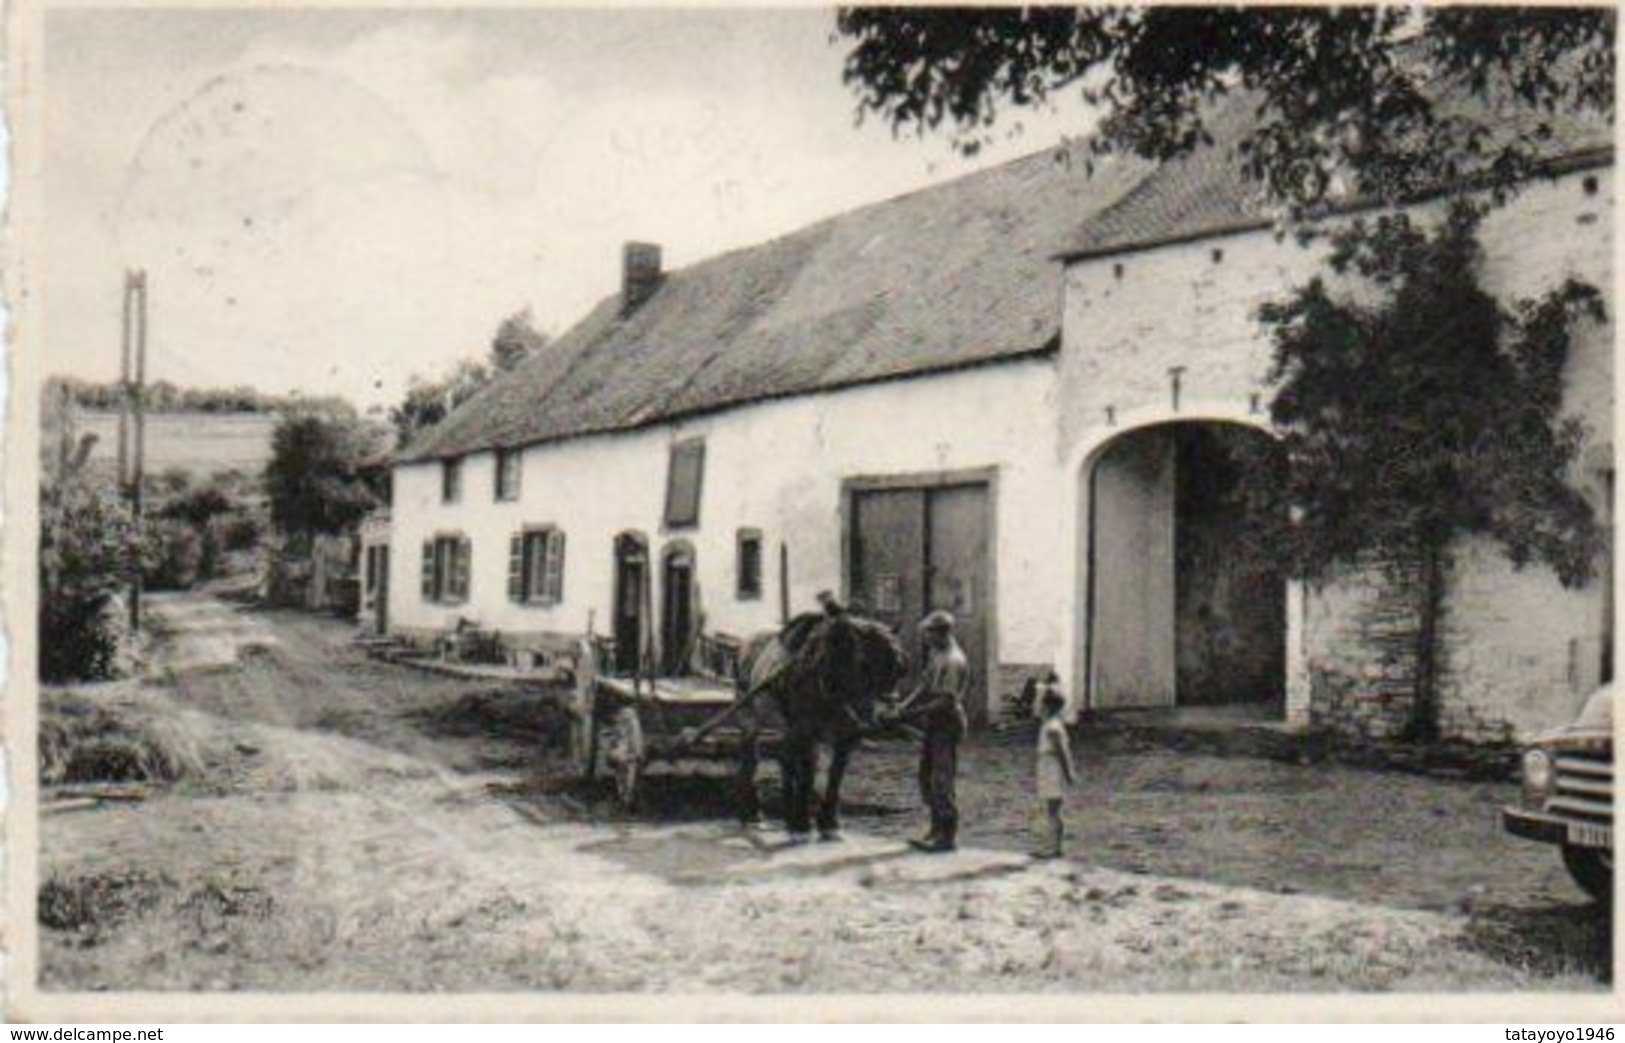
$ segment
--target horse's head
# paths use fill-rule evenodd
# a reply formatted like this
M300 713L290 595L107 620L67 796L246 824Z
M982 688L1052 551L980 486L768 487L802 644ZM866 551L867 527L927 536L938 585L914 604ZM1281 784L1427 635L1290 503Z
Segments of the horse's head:
M845 614L827 620L820 635L822 683L826 692L860 719L866 721L872 719L877 702L895 691L907 672L908 660L902 645L889 629L879 623Z

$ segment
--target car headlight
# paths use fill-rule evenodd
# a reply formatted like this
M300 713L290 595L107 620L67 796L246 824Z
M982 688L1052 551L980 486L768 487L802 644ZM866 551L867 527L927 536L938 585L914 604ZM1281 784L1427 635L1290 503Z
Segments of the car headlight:
M1554 766L1551 756L1543 750L1537 748L1527 751L1524 755L1522 763L1523 782L1526 795L1531 798L1542 799L1550 795L1554 780Z

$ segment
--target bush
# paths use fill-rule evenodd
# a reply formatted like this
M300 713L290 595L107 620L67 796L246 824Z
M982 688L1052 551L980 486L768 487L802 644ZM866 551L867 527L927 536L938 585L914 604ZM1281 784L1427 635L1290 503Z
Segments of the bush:
M39 676L46 682L109 679L125 674L123 654L127 649L131 635L122 600L114 596L88 597L66 595L41 598L39 613Z
M254 549L260 542L264 529L263 525L256 517L246 514L239 514L223 519L220 523L220 540L223 549L228 552L234 552Z
M205 541L199 531L184 523L171 520L163 520L149 525L146 535L150 563L143 578L147 588L153 590L178 590L187 589L206 576L205 565L213 564L207 560Z
M128 509L110 488L73 478L41 490L39 634L39 674L46 682L104 679L118 675L128 636L117 596L135 570L145 566L145 549Z

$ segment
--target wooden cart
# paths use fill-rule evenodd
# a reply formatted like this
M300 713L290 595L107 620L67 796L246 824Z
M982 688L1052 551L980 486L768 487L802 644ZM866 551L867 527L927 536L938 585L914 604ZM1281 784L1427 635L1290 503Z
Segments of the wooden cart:
M601 769L610 772L622 807L633 810L650 766L667 765L676 768L698 764L737 761L750 734L742 715L729 714L740 698L734 681L741 644L724 636L701 635L694 672L684 676L644 676L641 671L623 672L614 668L618 660L613 640L597 636L583 641L572 709L572 751L583 777L593 779ZM762 728L754 734L762 755L771 754L779 739L778 729Z

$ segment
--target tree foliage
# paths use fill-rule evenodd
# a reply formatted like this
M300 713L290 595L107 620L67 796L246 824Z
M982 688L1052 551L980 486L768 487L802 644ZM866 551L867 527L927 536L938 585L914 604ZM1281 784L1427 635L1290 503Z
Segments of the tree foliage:
M397 445L404 447L419 432L435 425L497 377L514 369L527 358L544 348L550 338L535 329L533 316L528 308L507 316L497 328L484 361L464 359L457 362L448 373L436 379L412 378L403 401L390 410L390 421L395 426Z
M175 519L199 528L207 526L214 518L240 509L242 505L231 497L226 490L211 482L194 488L184 490L163 505L158 513L163 517Z
M1504 306L1482 285L1481 206L1458 199L1435 228L1404 212L1353 222L1329 235L1331 282L1322 275L1259 312L1274 341L1272 420L1282 433L1287 467L1280 490L1294 519L1280 538L1298 575L1321 578L1340 565L1372 560L1397 564L1418 576L1415 730L1421 738L1430 735L1438 669L1438 626L1452 547L1465 536L1487 537L1501 547L1516 567L1542 562L1566 585L1583 584L1591 574L1601 535L1591 505L1567 480L1585 432L1562 412L1563 371L1576 325L1606 319L1599 290L1572 278L1540 296Z
M1253 119L1234 159L1279 202L1299 208L1321 201L1342 172L1360 193L1389 200L1475 171L1507 185L1528 173L1561 110L1612 114L1615 13L1611 8L1345 6L1284 8L1117 6L1012 8L841 8L836 37L847 45L843 79L858 93L858 113L884 118L895 132L950 128L959 149L971 154L990 141L1004 110L1044 106L1064 92L1074 92L1102 112L1090 149L1166 161L1210 142L1216 101L1245 94ZM1489 112L1475 118L1436 103L1448 85L1517 100L1541 117L1512 126Z
M284 533L309 538L317 533L339 533L353 525L379 502L367 481L363 469L376 450L365 427L352 417L337 417L316 412L304 412L287 415L273 431L271 458L266 467L266 491L269 499L272 524Z
M504 373L512 370L525 359L545 346L548 341L547 336L536 329L532 312L527 308L505 318L499 326L490 346L488 365L494 374Z

